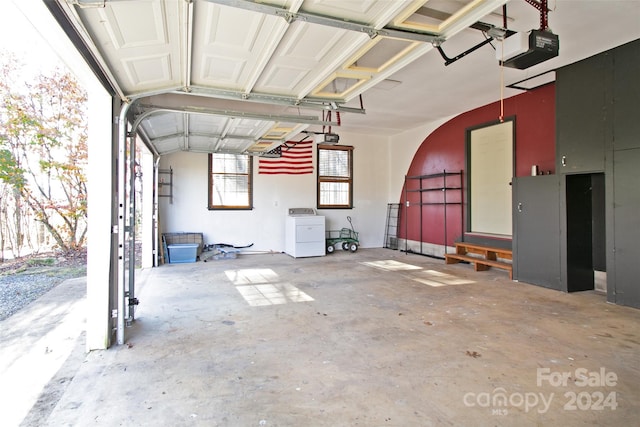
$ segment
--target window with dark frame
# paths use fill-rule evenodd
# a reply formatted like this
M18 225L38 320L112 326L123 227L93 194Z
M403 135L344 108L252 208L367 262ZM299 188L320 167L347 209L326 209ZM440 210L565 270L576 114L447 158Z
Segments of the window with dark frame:
M209 156L209 173L208 208L211 210L249 210L253 208L252 203L252 176L253 166L252 157L248 155L243 155L219 153L211 153Z
M349 209L353 208L353 146L318 145L317 192L317 209Z

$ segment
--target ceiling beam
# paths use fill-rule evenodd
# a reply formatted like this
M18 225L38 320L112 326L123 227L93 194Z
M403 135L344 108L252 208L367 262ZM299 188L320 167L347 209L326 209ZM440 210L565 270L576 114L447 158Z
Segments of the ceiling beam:
M131 133L135 133L138 127L145 119L154 114L170 112L177 113L184 113L210 115L260 120L306 124L324 126L334 126L339 127L340 123L329 120L323 120L319 119L315 116L289 115L279 115L256 113L228 110L219 110L197 107L183 106L185 107L173 107L138 104L137 107L143 112L136 116L132 126Z
M178 89L172 91L152 93L148 96L167 94L201 96L203 97L236 101L244 101L257 104L280 105L286 107L293 107L314 110L321 110L338 111L343 113L366 114L366 108L348 107L342 105L344 101L322 98L308 98L300 99L288 96L269 94L252 93L248 94L243 92L231 90L209 88L194 86L186 93ZM136 99L147 97L147 95L141 94Z
M347 107L343 105L344 101L318 97L299 99L294 97L272 94L247 93L240 91L210 88L196 86L192 86L187 89L179 87L139 93L134 95L129 95L129 100L138 100L158 95L172 94L177 95L189 95L226 100L243 101L262 104L295 107L314 110L325 110L336 111L347 113L366 114L366 108Z
M183 79L185 90L187 90L191 85L192 62L193 58L193 18L194 10L193 3L190 1L184 5L184 28L183 35L184 39L183 42L184 44L182 53L182 57L184 62L183 66L184 74Z
M199 87L191 87L188 94L197 95L220 99L244 101L257 103L305 108L316 110L328 110L349 113L366 114L365 108L347 107L343 105L344 101L322 98L306 98L302 99L274 94L265 94L253 93L249 94L239 91ZM174 91L174 93L182 93L179 91Z
M388 37L397 38L407 40L439 44L445 40L440 36L425 32L411 31L386 27L379 29L366 24L361 24L348 20L335 18L304 12L292 12L287 9L249 0L205 0L212 3L261 13L281 17L290 23L296 20L314 24L363 33L367 34L370 38L374 38L380 35Z
M183 114L184 139L184 150L187 151L189 150L189 143L190 133L189 128L190 118L189 114Z
M215 139L238 140L251 140L254 142L261 139L252 137L235 135L229 135L214 133L191 132L186 135L188 137L192 136L197 137ZM173 139L185 137L186 134L182 132L165 135L150 139L153 144L165 141L169 141ZM188 151L192 148L189 146L178 148L183 151Z
M176 132L178 133L174 133L160 136L153 138L149 138L149 140L155 143L178 138L184 136L184 132Z
M189 134L192 136L208 138L215 138L231 140L249 140L256 141L260 139L255 137L235 135L222 134L210 133L194 132Z

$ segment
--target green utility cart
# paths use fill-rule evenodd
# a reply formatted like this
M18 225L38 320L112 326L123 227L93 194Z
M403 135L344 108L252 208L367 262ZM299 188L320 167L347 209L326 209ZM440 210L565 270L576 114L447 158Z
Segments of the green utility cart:
M347 228L345 227L340 230L330 230L326 231L326 250L327 254L334 253L336 245L341 244L342 249L346 251L356 252L359 245L358 234L353 227L351 217L347 215L347 220L349 221L351 228Z

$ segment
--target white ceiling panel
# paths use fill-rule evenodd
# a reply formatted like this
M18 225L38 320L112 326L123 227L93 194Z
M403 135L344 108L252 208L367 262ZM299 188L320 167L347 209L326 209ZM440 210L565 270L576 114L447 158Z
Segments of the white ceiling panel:
M207 3L198 3L194 14L193 49L201 54L193 56L192 84L203 86L210 86L245 92L250 90L253 84L287 27L286 22L280 18L235 8Z
M185 138L183 136L169 139L162 139L154 141L153 145L158 154L163 155L172 153L178 151L182 150L185 142Z
M366 35L349 31L299 22L295 22L291 26L270 61L265 68L261 77L257 82L254 88L256 92L265 93L272 93L300 98L304 97L329 74L337 67L356 49L369 40Z
M377 36L378 29L389 33L385 26L401 15L406 18L425 4L425 0L275 0L269 1L233 0L152 0L110 1L58 0L90 50L123 100L137 102L132 119L141 117L140 126L160 154L178 150L242 152L250 148L253 154L267 151L313 125L323 128L339 124L322 114L328 109L335 109L377 82L406 65L430 49L431 36L415 41L416 31L388 36ZM183 98L184 103L156 104L159 95L181 93L198 95ZM495 4L498 0L468 0L454 5L454 11L470 2ZM364 113L363 107L350 110Z
M367 24L375 28L380 28L400 12L412 4L421 4L428 0L417 1L405 0L386 1L372 0L307 0L303 4L300 10L304 12L316 14L324 16L334 16L346 21L362 23Z
M167 53L161 53L156 55L148 55L136 57L131 57L123 58L122 61L126 76L130 82L132 87L136 88L140 91L149 88L160 87L167 82L172 81L171 55Z
M158 1L107 2L103 8L78 8L77 12L86 30L94 41L96 48L117 79L123 92L131 95L168 87L176 87L181 85L181 71L184 66L181 54L183 36L180 24L182 20L185 8L182 2L168 0Z
M188 148L190 151L205 152L214 152L216 147L221 139L214 137L209 137L198 135L190 135L189 140L189 144Z
M235 118L231 120L231 124L229 128L229 134L237 136L245 137L256 140L271 127L275 123L272 121L249 119L241 119Z
M200 114L193 114L189 116L189 133L204 134L208 133L212 135L222 135L227 128L231 119L226 117Z
M155 112L145 119L145 130L150 138L159 138L168 135L172 135L184 132L184 123L181 115L167 112Z
M244 139L226 138L221 140L220 140L216 148L216 151L224 152L229 153L242 153L246 151L254 142L250 139Z
M94 70L113 94L133 104L129 121L141 119L140 127L159 155L179 150L265 153L286 138L299 139L301 130L319 130L327 127L388 136L497 100L503 86L559 67L640 37L640 1L606 0L553 1L548 25L560 38L560 56L526 70L501 69L489 44L464 56L454 64L445 67L444 51L452 58L487 39L487 33L477 29L477 25L503 26L503 0L48 0L47 4L67 33L78 35L76 46L84 52ZM540 12L525 0L512 0L507 5L508 28L519 32L538 28ZM324 117L327 111L345 111L339 124ZM504 93L508 97L520 92L508 88ZM384 91L385 78L394 82Z
M123 49L166 45L168 43L165 4L148 2L140 2L130 5L114 3L97 11L103 22L107 33L115 49ZM141 16L149 18L141 21Z

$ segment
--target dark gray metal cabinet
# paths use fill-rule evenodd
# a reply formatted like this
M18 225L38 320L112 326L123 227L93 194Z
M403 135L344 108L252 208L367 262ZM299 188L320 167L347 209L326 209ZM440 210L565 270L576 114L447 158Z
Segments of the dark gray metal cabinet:
M613 211L614 230L614 251L613 255L614 273L614 302L618 304L640 307L640 285L638 281L640 274L640 258L638 250L638 244L640 237L640 148L614 152L614 177L613 181L615 200Z
M556 76L556 173L562 177L560 189L560 214L561 238L560 257L562 290L570 291L570 262L569 235L567 201L571 194L567 194L568 185L572 174L589 174L593 177L604 171L604 188L598 185L598 192L604 192L604 212L595 213L594 219L598 224L592 245L597 251L592 266L600 271L605 257L608 301L640 308L640 252L635 244L640 238L640 80L640 39L559 69ZM606 247L602 254L600 248L604 239ZM600 231L604 220L605 232Z
M518 177L513 179L513 279L557 290L562 290L560 278L560 228L559 205L559 179L557 175L535 176Z
M604 171L604 155L608 129L607 123L607 117L610 113L607 98L611 98L611 72L612 54L603 54L592 57L558 70L556 81L556 111L557 115L556 168L557 173L574 173L600 171Z
M614 83L613 152L610 172L613 178L611 182L613 204L609 211L612 217L612 226L608 229L613 230L610 242L608 266L608 299L616 303L640 308L640 252L637 245L640 240L640 78L640 39L614 49Z
M640 71L640 40L619 47L614 51L613 88L613 102L614 106L613 123L613 144L615 150L634 148L640 148L640 85L639 81Z

